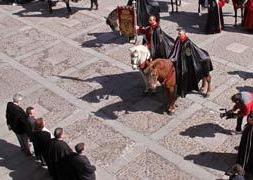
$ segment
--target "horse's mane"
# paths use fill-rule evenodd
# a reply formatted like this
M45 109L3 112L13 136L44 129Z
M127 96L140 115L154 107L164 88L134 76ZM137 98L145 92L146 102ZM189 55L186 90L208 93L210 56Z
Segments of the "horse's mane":
M138 45L133 47L132 47L129 49L131 53L138 53L138 57L140 62L141 63L147 60L148 59L150 59L150 52L148 48L146 46L142 45Z

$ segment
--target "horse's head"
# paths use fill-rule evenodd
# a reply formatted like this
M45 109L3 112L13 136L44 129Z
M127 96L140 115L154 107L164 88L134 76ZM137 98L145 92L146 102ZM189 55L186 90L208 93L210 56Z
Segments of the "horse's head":
M109 25L113 32L114 31L119 31L119 27L118 18L117 8L115 9L110 13L106 19L106 24Z
M148 67L148 68L145 69L144 74L147 79L147 81L150 89L151 88L152 90L156 89L156 88L159 84L158 78L159 76L159 69L157 69L156 64L151 62Z
M150 53L147 47L146 47L142 45L139 45L135 46L129 49L130 51L131 58L131 62L132 68L135 70L136 69L143 63L148 59L150 58Z

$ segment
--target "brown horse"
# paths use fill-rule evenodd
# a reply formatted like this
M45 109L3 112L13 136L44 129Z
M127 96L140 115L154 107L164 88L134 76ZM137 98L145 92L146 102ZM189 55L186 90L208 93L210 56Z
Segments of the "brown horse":
M176 90L176 71L172 62L168 59L154 59L156 60L150 62L148 66L144 71L145 76L146 74L148 84L152 90L155 90L157 86L159 83L163 85L168 96L168 100L167 109L168 113L170 114L175 112L175 103L177 95Z

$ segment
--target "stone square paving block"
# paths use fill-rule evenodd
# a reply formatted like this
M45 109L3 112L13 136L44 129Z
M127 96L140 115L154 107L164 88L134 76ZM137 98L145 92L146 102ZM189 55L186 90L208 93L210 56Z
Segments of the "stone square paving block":
M68 127L64 127L68 143L71 142L78 138L79 141L85 142L85 144L90 144L87 147L86 151L96 164L103 167L109 166L117 157L122 155L120 154L129 146L135 142L117 132L112 128L105 125L99 120L95 118L91 117L87 119L81 119L75 122Z
M38 110L42 109L42 111L37 113L44 115L41 118L45 119L48 128L54 127L54 123L58 122L72 114L76 108L73 104L68 103L64 98L60 97L54 93L47 89L45 89L41 88L25 97L24 101L25 107L32 106L39 107L43 107L35 110L40 111ZM50 130L53 132L54 128ZM46 114L44 113L47 112Z
M198 178L192 176L184 172L180 171L180 169L173 164L168 161L167 161L161 157L157 154L148 149L147 148L146 152L140 155L135 159L118 171L116 175L119 180L135 179L136 180L148 179L157 180L166 180L170 179L171 180L197 180Z
M68 44L63 42L60 42L53 46L36 53L31 55L20 60L20 63L32 69L40 74L45 77L51 76L55 76L59 75L70 68L76 65L92 58L92 55L79 49Z
M56 39L51 36L44 33L36 29L33 28L28 30L18 32L17 34L4 37L1 41L0 47L0 51L12 57L15 57L23 55L39 48L49 44L56 40Z

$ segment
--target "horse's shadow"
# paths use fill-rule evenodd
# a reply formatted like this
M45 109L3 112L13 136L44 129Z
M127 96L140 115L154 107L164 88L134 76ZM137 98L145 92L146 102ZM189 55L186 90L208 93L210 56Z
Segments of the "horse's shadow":
M169 16L160 17L162 18L160 19L166 20L177 23L179 27L181 27L186 30L186 32L192 33L195 34L205 34L204 29L207 16L208 15L204 14L201 16L198 15L198 13L188 12L181 11L183 12L175 13L174 13Z
M180 135L184 136L188 136L192 138L197 137L215 137L216 132L217 133L220 133L228 135L232 135L232 131L230 130L225 129L219 125L217 124L210 123L206 123L204 124L196 125L189 128L182 132L180 132Z
M128 73L116 74L112 75L98 76L91 78L85 79L81 79L73 77L57 76L63 79L70 79L74 81L79 81L92 85L98 86L101 88L97 88L89 93L84 95L79 98L82 100L94 104L94 106L99 106L98 110L94 114L100 117L111 119L117 119L118 117L117 112L121 112L125 114L136 111L151 111L157 113L161 113L165 112L165 94L162 89L163 88L158 89L157 93L152 96L143 96L143 91L145 87L144 83L141 76L139 72L126 72ZM99 107L101 105L104 107Z
M195 164L213 169L226 172L231 166L235 164L236 158L237 155L233 153L228 153L210 152L202 152L196 155L197 154L194 154L188 155L184 157L185 160L189 160L193 162Z
M87 35L91 37L92 36L96 38L94 39L83 42L81 46L84 47L93 47L98 48L102 47L107 44L116 44L121 45L126 43L127 41L128 40L124 37L123 36L119 36L119 34L115 32L104 32L100 33L88 33Z
M19 11L15 13L14 14L21 17L47 17L47 18L51 17L68 18L72 15L76 13L81 10L87 10L90 8L83 8L71 6L71 4L70 4L72 12L68 14L67 9L64 4L64 7L58 8L56 9L54 5L53 8L53 12L51 13L49 13L47 1L35 1L33 2L32 2L24 4L20 4L24 9ZM53 2L53 4L59 3L63 3L64 2Z

